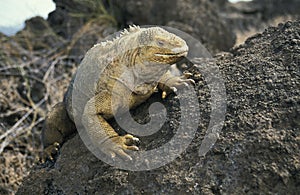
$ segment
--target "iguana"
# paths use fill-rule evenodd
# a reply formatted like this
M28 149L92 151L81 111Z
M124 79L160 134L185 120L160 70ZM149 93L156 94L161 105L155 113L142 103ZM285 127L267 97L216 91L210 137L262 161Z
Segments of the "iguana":
M96 44L87 52L69 86L63 102L57 104L53 108L47 115L44 128L42 132L42 141L44 146L44 150L42 160L49 158L53 160L52 155L56 153L59 147L69 135L76 131L76 127L74 123L74 108L72 108L72 92L75 90L74 81L79 70L84 71L82 80L88 80L90 76L96 72L95 68L103 69L95 85L84 86L84 81L77 87L82 95L87 98L82 112L82 123L86 125L86 130L92 138L94 143L98 143L98 147L107 154L113 157L118 156L122 158L131 160L132 158L128 153L129 149L135 151L140 150L137 146L139 139L129 134L122 136L118 135L107 121L109 119L113 117L112 102L117 109L118 113L122 113L122 107L129 98L129 108L133 108L142 103L152 95L157 90L157 86L163 90L163 99L169 91L194 82L187 75L175 76L171 74L170 69L171 65L186 57L188 52L188 47L185 41L174 34L167 31L160 27L155 27L143 28L134 25L123 31L119 36L112 40ZM120 78L124 69L131 67L127 73ZM115 99L112 101L113 93L113 88L117 90L117 95L114 95ZM108 138L116 144L112 144L106 140ZM99 130L100 125L106 135ZM123 97L130 92L130 97ZM90 93L92 87L94 92ZM147 77L146 82L142 81Z

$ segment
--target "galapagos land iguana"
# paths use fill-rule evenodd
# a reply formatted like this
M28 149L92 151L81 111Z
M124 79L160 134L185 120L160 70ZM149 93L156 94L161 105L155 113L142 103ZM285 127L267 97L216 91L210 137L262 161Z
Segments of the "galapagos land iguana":
M195 82L186 75L178 76L173 76L169 70L172 65L188 55L188 47L185 41L179 37L159 27L140 28L134 25L126 29L116 38L110 41L99 43L92 47L86 54L77 71L77 75L80 68L86 72L84 78L89 79L89 74L96 73L95 68L99 67L103 69L92 89L94 93L90 93L91 86L77 86L82 94L87 98L83 109L82 118L82 123L85 124L86 130L94 141L106 154L112 157L118 156L122 158L131 160L132 158L128 153L129 150L138 151L137 143L139 139L129 134L122 136L118 135L107 121L109 119L113 117L112 102L117 111L122 113L122 107L129 98L129 109L133 108L142 103L147 99L159 88L163 91L162 98L166 97L168 92L186 84ZM72 103L72 93L74 89L75 74L66 93L63 102L59 103L48 113L42 133L42 140L44 147L42 162L47 158L53 160L52 155L56 153L59 147L66 139L70 135L77 130L74 121L74 109ZM123 73L124 68L130 68L126 75L119 79ZM117 91L119 95L112 95L113 89ZM107 138L116 143L112 145L107 141ZM124 97L129 91L130 97ZM104 132L99 130L100 125ZM147 77L146 82L142 81ZM113 101L112 97L117 97Z

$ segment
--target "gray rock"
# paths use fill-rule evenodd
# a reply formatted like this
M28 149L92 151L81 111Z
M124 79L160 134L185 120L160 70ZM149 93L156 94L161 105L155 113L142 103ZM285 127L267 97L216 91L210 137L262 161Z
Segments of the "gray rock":
M68 1L55 0L56 5L57 7L55 11L49 14L48 21L56 33L67 39L71 39L78 29L82 27L89 19L98 17L96 16L102 13L99 10L99 4L95 3L96 2L101 3L108 13L113 16L121 27L124 27L132 23L140 25L165 25L176 24L174 27L182 26L180 24L184 24L192 29L191 35L202 41L211 52L215 53L219 51L227 51L235 44L235 35L231 28L227 27L224 19L219 14L218 6L208 0L169 0L165 1L155 0L147 1L149 0L129 0L125 1L121 0L104 1L80 1L76 0ZM186 30L186 27L179 30Z
M129 0L125 1L121 0L112 1L115 8L119 13L119 17L118 21L129 24L133 23L141 25L165 25L170 26L170 24L177 24L173 27L181 27L183 23L185 28L179 28L180 30L185 31L187 26L191 30L190 34L201 41L211 52L215 53L219 51L227 51L235 44L235 36L232 30L226 26L225 20L219 15L218 7L209 1L205 0L165 0L167 1L154 0L150 1L146 0Z
M17 33L14 37L17 42L25 49L29 51L46 50L48 50L48 52L53 48L61 47L65 42L63 38L57 35L49 25L48 22L41 17L38 16L25 21L25 28Z
M299 19L300 15L300 1L298 0L254 0L249 2L227 3L223 5L225 6L218 8L220 9L220 13L228 25L230 25L233 29L241 31L245 31L253 29L253 28L258 29L264 29L267 23L273 23L279 20L283 20L287 21L287 19L292 20Z

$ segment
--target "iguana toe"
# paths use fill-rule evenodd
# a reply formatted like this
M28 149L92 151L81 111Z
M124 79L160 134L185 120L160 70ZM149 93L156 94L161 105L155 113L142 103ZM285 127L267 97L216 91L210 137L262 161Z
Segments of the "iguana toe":
M111 145L107 148L104 146L105 149L109 151L105 152L104 150L105 153L110 154L111 157L114 158L117 156L125 160L132 160L132 158L127 152L131 150L132 151L137 151L140 149L135 145L138 145L140 141L139 140L138 138L133 136L129 134L126 134L128 135L114 137L112 138L111 139L115 145L113 148Z
M162 97L163 99L167 97L166 96L172 92L172 91L176 93L178 89L182 89L183 88L188 87L189 84L195 85L195 81L194 80L189 78L191 75L191 73L185 73L181 76L178 76L171 78L164 84L166 86L163 88Z
M125 145L131 146L132 145L136 145L140 143L139 138L133 136L129 134L127 134L124 136L125 140Z
M58 152L60 145L58 142L54 142L53 144L49 146L44 149L41 155L40 160L41 163L45 163L47 159L51 160L52 161L54 160L53 157Z
M191 78L193 74L188 72L184 72L182 76L175 77L171 79L170 80L169 86L172 87L180 88L183 87L187 87L189 83L190 84L195 85L195 81L192 79Z
M123 149L119 149L115 151L116 154L123 159L126 160L132 161L132 157L126 153Z

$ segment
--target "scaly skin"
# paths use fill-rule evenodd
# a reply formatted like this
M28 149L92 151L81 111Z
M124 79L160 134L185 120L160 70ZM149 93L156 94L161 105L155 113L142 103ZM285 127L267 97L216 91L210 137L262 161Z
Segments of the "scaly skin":
M128 150L135 151L139 149L136 145L139 141L139 139L129 134L123 136L119 136L106 120L112 118L114 114L113 110L119 114L129 109L133 108L144 102L155 92L158 86L163 90L163 99L171 90L176 90L176 88L194 82L185 76L174 76L168 70L172 64L177 62L187 55L188 47L185 41L179 37L158 27L142 28L135 26L131 26L128 30L124 30L120 36L111 41L97 44L88 51L69 87L63 102L55 106L46 119L45 126L42 135L42 139L45 148L42 160L48 158L53 159L52 156L58 150L58 146L62 144L66 137L76 131L74 120L80 118L81 123L90 137L93 143L98 147L106 154L112 157L118 156L124 159L130 160L133 158L128 154ZM71 102L78 101L82 102L82 106L73 110ZM96 77L96 87L91 78ZM74 96L74 91L76 91L76 96ZM160 84L160 82L169 85Z

